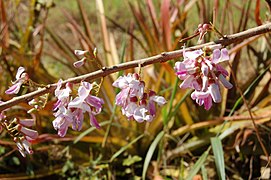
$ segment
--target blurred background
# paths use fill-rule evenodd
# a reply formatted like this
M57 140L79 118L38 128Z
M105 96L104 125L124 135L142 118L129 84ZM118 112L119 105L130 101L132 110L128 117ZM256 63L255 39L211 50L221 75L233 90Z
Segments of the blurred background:
M226 175L227 179L251 179L262 176L270 179L270 168L266 167L267 161L255 133L248 111L252 112L265 147L269 154L271 150L270 143L271 93L270 80L271 48L270 33L250 38L227 47L230 53L230 62L222 64L231 74L229 80L235 86L229 90L221 88L223 97L222 103L216 104L208 111L196 104L190 97L191 91L178 88L180 82L176 77L173 67L177 59L161 64L155 64L142 68L142 77L146 83L146 87L155 91L166 98L168 102L164 107L159 109L154 121L150 123L138 123L128 120L114 104L115 95L120 91L111 85L117 77L123 74L138 72L138 68L126 70L105 77L99 95L106 101L103 110L97 118L103 128L98 130L90 126L88 116L80 132L69 130L65 138L60 138L52 125L53 117L52 106L57 100L50 94L44 103L44 108L34 113L36 120L35 128L39 133L39 137L32 146L35 154L23 158L17 150L16 145L4 129L0 135L0 179L145 179L186 179L198 160L210 146L210 138L220 134L222 140ZM165 51L181 49L184 44L179 41L194 34L199 24L212 22L216 29L224 35L236 33L265 23L270 20L271 1L249 0L245 1L237 0L115 0L10 0L0 0L0 56L0 92L2 101L6 101L14 97L4 93L14 79L19 66L25 67L31 79L40 84L56 83L60 78L65 79L88 73L100 69L96 62L90 61L80 69L73 68L73 63L79 59L72 53L76 49L88 50L92 52L97 47L97 62L103 66L109 66L155 55ZM210 151L195 174L194 179L219 179L216 167L214 154ZM28 117L27 111L31 108L27 103L20 103L7 111L9 117ZM210 32L204 38L203 42L208 42L220 38L215 32ZM197 45L198 37L185 42L186 47ZM244 95L249 107L244 105L238 88ZM19 96L35 89L21 89Z

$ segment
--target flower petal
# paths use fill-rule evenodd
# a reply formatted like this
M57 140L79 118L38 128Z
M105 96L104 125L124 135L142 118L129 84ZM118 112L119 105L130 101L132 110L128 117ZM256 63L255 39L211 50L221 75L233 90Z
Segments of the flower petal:
M221 102L221 94L219 88L219 87L216 83L212 83L208 88L209 91L212 98L215 103L217 103Z
M19 67L16 74L16 80L20 79L21 76L24 71L25 73L25 68L23 67Z

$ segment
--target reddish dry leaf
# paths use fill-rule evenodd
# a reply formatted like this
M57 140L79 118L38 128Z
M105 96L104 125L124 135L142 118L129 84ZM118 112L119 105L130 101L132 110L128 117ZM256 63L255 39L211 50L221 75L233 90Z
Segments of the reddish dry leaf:
M162 2L161 9L161 13L162 29L163 39L164 45L166 45L165 49L167 50L171 50L171 37L170 20L170 0L163 0Z
M160 35L159 30L159 26L156 13L155 14L155 10L152 0L146 0L147 6L149 11L149 15L150 14L154 29L155 37L157 40L158 41L159 41L159 37Z
M255 11L254 12L255 16L255 20L258 26L262 25L262 22L260 18L260 0L257 0L256 3Z

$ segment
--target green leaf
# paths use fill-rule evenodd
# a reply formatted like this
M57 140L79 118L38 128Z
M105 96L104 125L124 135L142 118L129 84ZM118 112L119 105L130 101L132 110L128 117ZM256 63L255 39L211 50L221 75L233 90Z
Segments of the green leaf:
M19 166L20 165L20 161L17 157L13 156L15 157L12 157L12 161L15 165Z
M214 138L211 138L211 144L213 151L214 154L216 167L218 175L220 180L225 180L225 168L223 151L222 144L220 138L216 137L212 137Z
M130 166L135 163L140 161L143 159L141 157L136 155L134 156L129 155L129 157L125 159L124 160L122 164L124 166Z
M207 170L206 169L204 165L204 163L201 167L202 176L203 180L208 180Z
M154 152L158 144L164 135L164 131L161 131L156 137L152 143L149 148L144 162L142 175L142 179L145 180L148 167Z
M139 136L135 139L123 147L118 151L114 154L113 155L110 160L110 162L111 162L121 154L128 149L131 145L135 143L143 137L144 137L144 134L143 134Z
M209 153L210 147L209 149L205 151L197 161L190 171L189 170L188 177L185 179L189 180L192 180L193 178L198 172L202 166L206 159Z

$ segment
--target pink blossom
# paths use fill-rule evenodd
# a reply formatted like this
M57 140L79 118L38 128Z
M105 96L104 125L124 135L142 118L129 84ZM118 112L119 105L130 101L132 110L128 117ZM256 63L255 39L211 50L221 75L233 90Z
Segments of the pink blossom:
M81 85L78 90L78 97L77 97L70 102L68 106L71 109L81 109L82 111L83 112L74 113L76 114L75 116L77 121L78 122L74 124L81 124L82 117L81 113L82 114L83 113L88 112L90 119L90 124L95 127L98 128L100 128L99 124L94 116L100 113L102 109L102 104L104 104L104 102L102 99L95 96L90 95L90 91L92 90L92 84L91 84L87 82L82 82Z
M82 59L73 63L73 66L77 68L78 68L84 65L87 59L85 58L87 57L83 57Z
M199 40L197 41L201 42L204 36L207 32L207 31L211 30L211 25L207 24L199 24L198 27L199 36Z
M178 77L184 81L180 84L180 88L190 88L195 89L195 92L191 94L192 99L196 101L200 105L204 105L207 110L211 108L213 100L216 104L217 103L221 102L221 95L220 91L219 82L225 87L229 89L232 88L232 84L226 80L226 76L228 76L228 72L218 63L229 60L228 50L224 48L220 50L216 48L211 55L206 55L207 53L201 50L198 50L187 52L184 51L184 62L176 62L175 66L174 68Z
M25 73L25 68L21 67L19 67L16 74L16 81L11 83L14 84L8 89L4 92L7 94L17 94L19 92L20 88L24 82L25 83L27 80L28 82L29 77L27 73Z
M26 157L26 154L33 154L33 149L32 151L30 142L23 137L19 138L14 138L14 142L15 142L19 151L23 157Z
M5 122L6 128L14 138L14 142L15 142L17 146L19 151L24 158L26 155L27 154L32 154L33 152L31 148L31 142L33 142L38 136L38 132L35 130L29 128L34 125L35 120L33 119L22 119L14 118L14 120L10 122L7 121ZM13 134L13 132L17 132L16 131L20 133Z
M68 128L72 123L73 121L73 117L72 112L68 109L64 108L66 107L61 106L55 114L54 112L54 116L56 117L54 121L53 119L53 127L58 131L58 135L62 137L64 137L66 135Z
M66 83L66 87L65 89L61 89L62 85L62 80L60 79L57 84L57 87L55 91L55 95L58 99L58 100L54 105L53 110L57 110L59 107L64 106L64 107L67 106L70 100L70 94L72 91L72 84L70 83Z
M73 63L74 67L78 68L84 65L87 59L86 56L85 58L86 53L90 52L87 50L75 50L74 53L76 56L84 56L84 57L80 59L80 60Z
M121 91L117 94L115 104L121 106L122 114L126 116L129 120L132 119L136 120L138 122L142 122L144 121L151 122L156 114L156 108L155 104L157 104L161 106L165 104L166 100L161 96L157 96L155 92L153 91L149 91L149 93L145 93L145 85L144 81L141 81L138 74L134 73L135 74L129 74L126 76L120 76L112 85L121 89Z
M95 127L100 128L99 124L94 116L101 112L102 108L102 104L104 104L103 100L95 96L90 95L92 88L92 84L83 81L78 89L78 94L75 98L71 96L72 88L72 84L66 82L66 87L63 89L61 89L62 84L62 80L59 80L57 87L55 91L55 95L58 99L54 106L54 110L57 111L54 115L56 117L53 123L54 128L58 131L58 135L62 137L66 135L69 126L71 126L73 130L77 130L77 131L81 130L83 123L84 117L84 113L87 112L90 118L90 124Z

